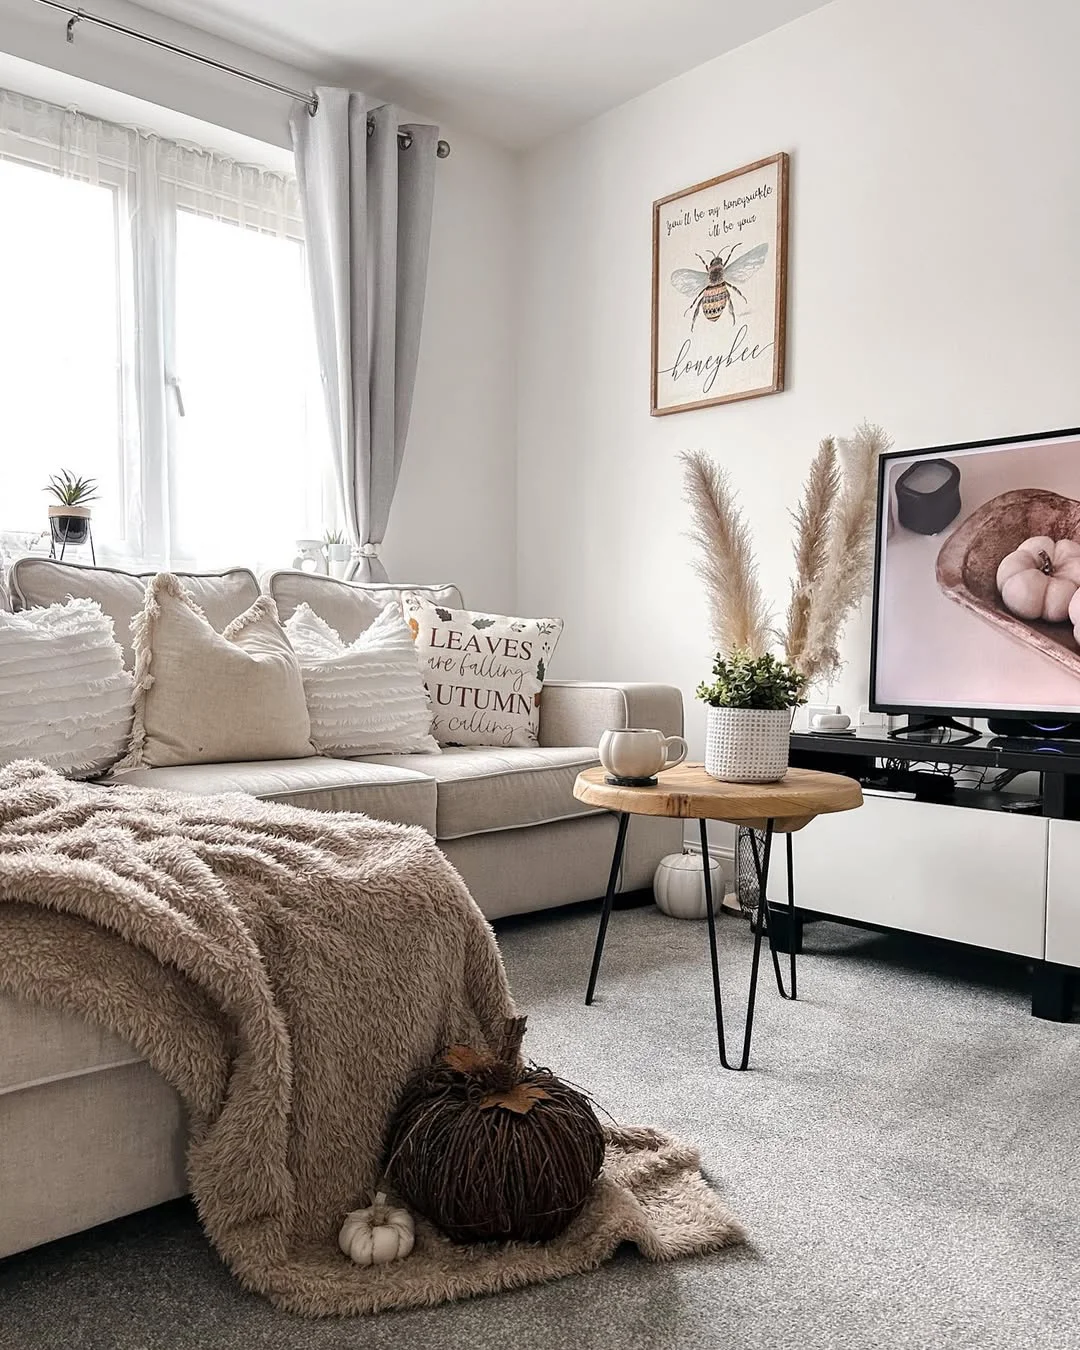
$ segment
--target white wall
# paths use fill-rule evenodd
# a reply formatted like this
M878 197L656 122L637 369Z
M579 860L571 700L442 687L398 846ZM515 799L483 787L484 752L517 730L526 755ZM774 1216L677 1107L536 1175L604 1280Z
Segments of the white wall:
M779 611L785 606L791 561L789 511L820 436L847 431L864 416L882 423L902 448L1080 423L1080 156L1075 148L1080 106L1074 56L1080 44L1080 6L1066 0L836 0L831 5L687 74L536 150L526 162L523 286L519 306L519 601L525 613L560 613L567 619L556 674L674 681L687 695L690 734L699 751L704 718L691 693L711 664L703 596L692 575L677 452L703 446L730 469L753 527L764 586ZM778 395L655 419L648 414L651 203L655 198L780 150L791 153L788 390ZM848 628L848 668L831 692L849 708L866 701L869 622L864 614Z
M457 580L470 604L511 610L515 600L515 380L513 267L511 255L518 243L518 159L508 150L448 127L442 133L453 144L450 158L439 163L425 319L407 456L385 543L384 560L396 580ZM257 148L251 141L287 148L290 100L123 38L79 25L75 43L66 44L64 16L25 0L0 0L0 51L210 124L200 129L160 122L154 129L204 140L234 154ZM118 0L101 0L89 9L300 90L321 82L318 73L291 68ZM0 61L0 83L40 97L61 97L42 85L42 74L19 80L17 63ZM99 116L120 116L117 106L89 87L70 100ZM264 159L281 161L269 150Z

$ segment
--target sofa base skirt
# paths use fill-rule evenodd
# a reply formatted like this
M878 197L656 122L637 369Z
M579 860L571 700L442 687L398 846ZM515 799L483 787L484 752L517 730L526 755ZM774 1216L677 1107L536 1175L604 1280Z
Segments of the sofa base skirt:
M0 1095L0 1258L187 1194L185 1169L186 1119L179 1097L146 1062L139 1062L67 1077Z
M531 827L442 841L439 846L461 874L478 905L489 920L594 899L605 894L617 830L617 817L609 812ZM627 892L651 887L656 865L664 855L682 850L684 824L681 820L637 815L630 821L618 891Z

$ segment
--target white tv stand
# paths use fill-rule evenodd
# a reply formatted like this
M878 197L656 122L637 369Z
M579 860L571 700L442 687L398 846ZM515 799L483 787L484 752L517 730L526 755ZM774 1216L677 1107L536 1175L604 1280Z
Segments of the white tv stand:
M801 944L802 919L813 915L928 935L1028 958L1033 966L1032 1015L1053 1020L1069 1021L1080 962L1080 743L982 737L966 745L890 738L864 730L852 735L792 734L792 764L840 772L885 789L879 795L869 786L862 810L817 820L813 829L794 835L796 932L786 932L786 910L769 908L780 945ZM1039 797L958 787L949 795L931 800L921 794L935 785L925 780L912 800L903 768L893 778L894 791L880 781L886 760L1041 773Z

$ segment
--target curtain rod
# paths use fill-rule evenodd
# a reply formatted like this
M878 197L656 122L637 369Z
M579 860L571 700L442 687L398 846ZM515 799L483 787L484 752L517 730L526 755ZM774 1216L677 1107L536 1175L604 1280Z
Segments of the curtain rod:
M40 4L69 15L66 27L67 41L73 44L76 25L80 22L98 26L121 35L210 67L227 74L302 102L312 117L317 113L319 99L316 91L301 91L275 82L173 43L78 8L73 8L57 0L35 0ZM438 140L436 153L440 159L450 155L450 144L444 140ZM408 132L399 132L399 142L407 149L413 139Z

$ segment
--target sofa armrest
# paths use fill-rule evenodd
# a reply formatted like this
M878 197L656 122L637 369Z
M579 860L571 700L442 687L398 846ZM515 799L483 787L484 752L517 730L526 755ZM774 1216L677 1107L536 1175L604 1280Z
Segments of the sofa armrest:
M598 746L602 733L608 729L631 727L657 728L666 736L683 734L683 707L681 691L677 687L655 683L583 682L553 680L545 682L542 693L539 738L542 747Z

